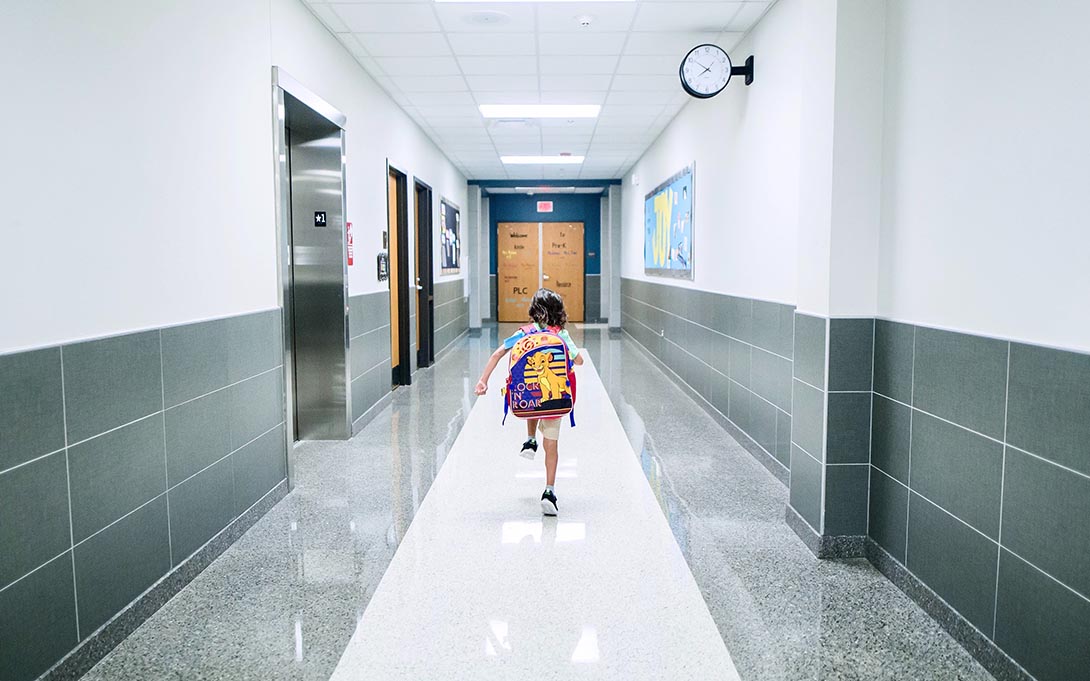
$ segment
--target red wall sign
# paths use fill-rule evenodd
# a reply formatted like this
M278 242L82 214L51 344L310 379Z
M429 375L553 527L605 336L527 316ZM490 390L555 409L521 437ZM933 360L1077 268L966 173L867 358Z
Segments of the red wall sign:
M352 222L346 222L346 233L347 255L347 265L351 267L354 263L354 244L352 232Z
M549 213L553 212L553 201L537 201L537 212L542 213Z

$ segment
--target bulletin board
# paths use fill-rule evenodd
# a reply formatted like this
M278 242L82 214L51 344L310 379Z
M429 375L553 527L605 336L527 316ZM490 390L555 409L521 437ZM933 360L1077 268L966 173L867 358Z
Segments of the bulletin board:
M689 165L665 181L645 196L645 230L644 267L645 274L692 279L694 251L693 234L693 220L695 163Z
M456 274L460 272L460 210L445 199L441 199L440 204L440 230L441 274Z

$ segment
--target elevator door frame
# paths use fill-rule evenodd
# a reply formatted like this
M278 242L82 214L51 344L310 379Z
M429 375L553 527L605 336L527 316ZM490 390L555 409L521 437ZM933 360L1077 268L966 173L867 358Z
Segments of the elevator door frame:
M285 445L287 453L287 474L289 491L295 487L295 437L294 338L291 314L292 307L291 178L288 167L285 98L286 92L341 130L341 215L347 220L346 192L345 135L346 116L303 85L280 67L272 66L272 73L275 217L277 249L278 300L282 316L282 336L283 353ZM349 353L347 245L342 229L342 273L344 309L343 321L345 362L343 366L345 386L350 386L351 370L348 360ZM351 437L351 390L346 388L345 401L346 437Z
M433 249L434 238L433 213L434 197L432 187L414 177L414 198L415 218L414 222L416 235L415 245L417 312L417 323L418 349L417 364L418 368L430 366L435 361L434 338L434 272ZM422 206L420 199L422 195L426 197L426 204Z

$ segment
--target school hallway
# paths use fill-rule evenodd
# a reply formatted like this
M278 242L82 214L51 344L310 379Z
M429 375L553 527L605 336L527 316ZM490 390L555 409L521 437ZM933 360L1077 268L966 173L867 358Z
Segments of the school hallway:
M0 566L0 681L645 679L755 681L1090 681L1090 229L1090 88L1090 1L1067 0L0 0L0 129L7 131L0 172ZM544 415L534 443L506 405L521 416Z
M202 573L90 671L86 679L423 679L427 678L760 679L989 679L989 675L933 621L864 560L818 561L783 521L788 491L630 340L601 328L572 328L572 337L587 348L593 362L577 369L581 388L576 429L561 429L557 518L543 517L538 502L544 478L541 454L531 463L516 454L526 431L516 418L500 428L499 370L486 397L474 398L471 384L499 338L495 324L478 336L465 336L411 386L395 390L393 402L351 441L311 443L300 446L296 488Z

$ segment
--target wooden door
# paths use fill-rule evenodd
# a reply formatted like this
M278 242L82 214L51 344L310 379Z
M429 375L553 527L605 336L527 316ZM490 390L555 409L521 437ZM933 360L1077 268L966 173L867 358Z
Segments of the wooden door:
M399 212L398 197L398 178L391 173L388 178L388 248L390 297L391 331L391 360L393 369L397 369L401 362L400 352L399 321L400 298L398 255Z
M540 285L540 254L539 223L499 223L497 231L498 275L498 321L523 323L528 321L529 302Z
M582 322L584 318L584 223L542 223L542 286L554 290L563 297L569 321Z
M418 352L417 367L429 367L434 360L434 310L432 233L432 190L419 182L415 187L416 225L417 231L416 240L417 344Z

